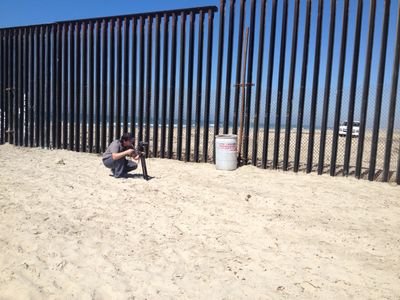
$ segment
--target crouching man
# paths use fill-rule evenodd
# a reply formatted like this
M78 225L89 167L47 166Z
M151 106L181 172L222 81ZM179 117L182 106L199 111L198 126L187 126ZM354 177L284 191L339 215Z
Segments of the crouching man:
M141 156L133 149L134 139L131 133L124 133L120 140L116 140L111 143L106 150L103 155L102 161L107 168L111 169L113 176L116 178L126 177L128 172L135 170L137 167L137 163L126 159L126 157L131 157L135 160L138 160Z

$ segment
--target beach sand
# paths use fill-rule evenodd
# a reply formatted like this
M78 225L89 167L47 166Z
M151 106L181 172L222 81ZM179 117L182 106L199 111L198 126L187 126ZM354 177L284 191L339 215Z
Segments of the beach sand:
M400 299L400 188L392 184L323 175L264 170L249 165L232 172L216 171L213 164L184 163L176 160L148 159L148 170L153 179L145 182L139 175L126 179L113 179L98 155L60 150L21 148L5 144L0 147L0 299L301 299ZM134 174L141 174L141 167Z

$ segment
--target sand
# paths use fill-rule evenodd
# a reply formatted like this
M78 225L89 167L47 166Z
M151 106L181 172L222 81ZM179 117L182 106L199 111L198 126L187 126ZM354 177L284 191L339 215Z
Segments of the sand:
M146 183L138 174L127 179L113 179L102 165L100 157L94 154L55 150L20 148L6 144L0 147L0 299L320 299L400 299L400 187L391 184L322 175L263 170L248 165L232 172L217 171L212 164L185 163L173 160L148 159L148 171L154 178Z

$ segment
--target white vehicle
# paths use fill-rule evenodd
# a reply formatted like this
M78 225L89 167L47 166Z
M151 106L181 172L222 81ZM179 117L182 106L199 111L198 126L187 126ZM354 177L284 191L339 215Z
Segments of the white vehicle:
M352 133L352 137L358 137L359 135L359 131L360 123L359 121L355 121L353 122ZM339 136L346 136L347 134L347 121L343 121L345 122L342 122L339 128Z

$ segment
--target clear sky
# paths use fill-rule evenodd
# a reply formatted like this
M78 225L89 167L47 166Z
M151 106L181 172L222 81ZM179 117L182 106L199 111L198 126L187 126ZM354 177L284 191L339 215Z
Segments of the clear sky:
M65 20L128 14L134 13L213 5L219 7L219 0L201 0L172 1L150 0L142 1L114 0L110 1L100 0L42 0L38 1L26 0L0 0L0 27L11 27L25 25L39 24ZM387 51L384 88L382 122L384 128L389 102L389 97L395 45L397 15L399 0L392 0L390 10L388 47ZM342 115L347 117L347 104L350 85L354 46L354 36L356 21L357 0L350 0L347 47L346 54ZM377 0L373 56L372 64L370 103L368 121L372 123L380 52L384 0ZM368 21L370 0L364 0L363 5L360 56L358 72L356 107L356 115L359 114L365 66L365 59L368 28ZM321 115L322 101L325 78L329 24L330 20L330 0L323 0L324 6L322 35L320 73L319 80L318 115ZM343 0L337 0L334 56L332 75L330 116L333 115L337 83L342 23ZM306 91L305 120L307 120L309 108L314 66L316 25L318 1L312 0L310 41ZM305 17L305 0L302 0L300 8L299 33L295 82L295 109L292 113L296 114L296 103L300 86ZM272 103L275 103L278 77L282 16L282 1L278 1L277 30L275 48ZM294 1L289 0L289 14L287 31L284 93L286 96L289 74ZM271 1L267 1L266 30L265 38L262 97L264 98L267 78L269 40L270 36L271 12ZM257 1L254 60L253 73L253 83L256 79L260 10L260 1ZM214 23L214 47L217 48L219 14L217 12ZM235 78L237 42L237 27L234 39L234 54L232 79ZM229 5L231 1L227 0L225 31L225 47L227 42ZM213 89L215 88L216 58L218 52L214 50L213 65ZM226 65L224 63L222 95L225 89ZM235 17L238 22L240 1L236 0L236 10ZM397 108L396 125L400 125L399 104ZM246 9L248 13L252 1L248 0ZM245 24L249 25L249 12ZM255 94L253 89L253 101Z

